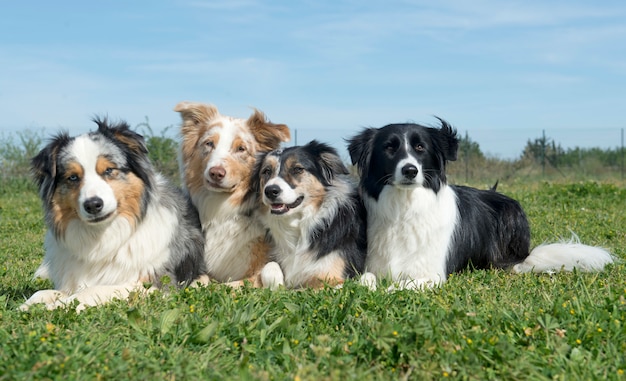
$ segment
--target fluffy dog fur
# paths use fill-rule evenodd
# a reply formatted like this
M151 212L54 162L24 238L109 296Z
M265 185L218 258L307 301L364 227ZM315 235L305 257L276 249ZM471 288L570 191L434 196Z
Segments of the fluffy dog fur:
M206 273L203 255L203 239L197 214L188 199L154 171L148 158L143 138L129 129L125 122L111 125L105 120L95 119L99 127L97 131L75 137L60 132L32 161L32 167L42 201L48 231L45 238L45 258L34 276L52 279L55 289L38 291L22 306L23 310L35 303L45 303L48 308L54 308L78 300L78 311L86 306L104 303L114 297L125 298L130 291L143 288L145 282L160 286L162 277L167 275L174 284L187 284Z
M221 115L214 105L181 101L174 110L180 112L182 119L181 136L182 180L199 212L205 238L205 256L210 276L220 282L229 282L233 285L241 284L241 280L250 280L256 287L261 285L259 275L262 268L268 261L267 255L269 248L265 229L256 217L250 215L244 205L244 199L250 188L250 180L257 152L277 149L282 142L290 141L290 133L287 125L270 123L258 109L246 120Z
M583 271L599 270L614 259L603 249L580 244L576 241L539 246L529 253L530 231L526 216L518 202L493 190L481 190L460 186L448 185L445 170L447 160L456 160L458 141L456 130L441 119L441 128L431 128L415 124L393 124L380 128L365 129L349 141L349 150L352 161L357 167L361 177L359 185L368 214L368 250L367 269L378 276L389 277L401 288L415 288L442 284L448 275L471 266L478 269L493 268L512 268L514 272L568 270L575 267Z
M273 240L271 259L277 262L268 264L262 272L263 284L271 288L285 284L288 288L309 287L320 287L325 284L338 285L346 279L362 272L365 263L366 245L365 212L361 201L342 161L335 150L327 145L313 141L303 146L291 147L266 153L260 157L254 173L252 198L257 199L258 211Z

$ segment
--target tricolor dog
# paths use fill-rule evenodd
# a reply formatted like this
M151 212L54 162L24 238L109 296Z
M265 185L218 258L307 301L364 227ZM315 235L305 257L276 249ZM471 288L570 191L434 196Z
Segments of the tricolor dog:
M613 261L612 255L603 249L574 242L541 245L530 251L530 230L526 216L518 202L493 190L484 190L448 184L445 170L447 161L456 160L458 145L457 131L441 119L441 128L433 128L415 124L392 124L379 128L367 128L349 140L349 152L353 163L357 166L360 177L360 191L367 210L368 255L366 269L379 277L388 277L400 288L419 288L442 284L450 274L471 266L478 269L493 268L512 268L514 272L568 270L575 267L582 271L599 270Z
M97 131L73 137L61 132L32 160L32 167L42 202L48 231L45 237L45 256L34 276L51 279L55 290L40 290L27 300L22 309L36 303L44 303L49 309L77 302L77 309L104 303L113 298L125 298L132 290L143 289L145 282L160 287L165 275L173 285L186 285L206 274L204 258L204 242L197 213L183 193L169 184L161 175L155 172L148 158L144 139L123 122L111 124L105 119L96 119Z
M254 187L253 198L257 198L258 214L269 231L273 244L270 262L262 272L263 284L269 288L284 284L288 288L314 287L318 288L326 285L338 285L362 272L365 264L366 244L365 210L347 169L336 151L328 145L314 141L305 145L276 150L260 156L253 178Z

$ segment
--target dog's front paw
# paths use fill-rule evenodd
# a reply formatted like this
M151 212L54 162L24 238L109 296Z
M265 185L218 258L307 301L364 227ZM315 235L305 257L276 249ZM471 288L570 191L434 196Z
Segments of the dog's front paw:
M432 279L424 278L418 278L416 279L402 279L394 282L387 290L389 292L393 292L403 290L422 290L431 288L435 287L438 283Z
M366 272L361 275L361 276L359 281L361 285L366 287L371 291L375 291L377 288L377 280L376 275L370 272Z
M277 262L268 262L264 267L261 272L261 281L263 286L271 290L275 290L279 287L284 285L284 275L281 268Z
M66 298L67 298L67 294L58 290L48 289L50 290L40 290L36 292L24 303L17 308L21 311L27 311L31 305L38 304L45 304L48 309L52 309L57 308L57 302Z

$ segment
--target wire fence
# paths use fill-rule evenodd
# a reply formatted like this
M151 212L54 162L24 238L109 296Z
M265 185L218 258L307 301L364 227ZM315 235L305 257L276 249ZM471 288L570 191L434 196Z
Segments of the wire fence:
M487 181L494 178L507 181L547 180L556 181L582 181L593 180L606 181L625 180L625 164L624 129L591 129L589 130L542 130L540 135L527 138L522 150L516 157L505 159L490 154L484 155L473 150L468 131L462 141L458 162L451 165L450 169L457 181L461 180L466 182ZM494 132L494 136L503 135Z
M486 129L459 130L460 141L457 161L449 162L448 171L450 180L455 183L492 184L496 182L535 181L625 181L625 166L624 128L552 129L541 130L533 129ZM0 179L29 176L30 160L43 145L50 132L45 130L35 131L24 130L13 134L0 133ZM151 128L145 128L147 122L137 126L139 132L145 134L152 161L162 172L178 181L177 147L178 143L176 134L167 134L168 128L156 135ZM292 129L292 141L287 145L302 145L313 139L330 144L335 147L346 163L350 162L347 151L347 139L359 133L360 129Z
M458 159L448 164L448 173L452 182L461 183L494 183L498 181L590 181L623 181L625 176L624 128L552 129L485 129L459 130L460 141ZM359 130L339 129L335 130L325 129L314 130L308 129L293 129L291 145L304 144L313 139L329 143L335 147L346 162L350 161L346 148L346 139L357 134Z

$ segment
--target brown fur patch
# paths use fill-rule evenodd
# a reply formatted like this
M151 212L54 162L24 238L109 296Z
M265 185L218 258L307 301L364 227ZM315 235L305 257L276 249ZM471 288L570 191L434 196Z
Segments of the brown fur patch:
M340 257L336 257L330 267L326 272L322 272L318 273L315 277L310 278L307 282L305 282L304 286L314 288L323 288L325 285L334 286L344 283L344 272L346 264L345 260Z
M297 160L296 156L291 156L284 161L283 168L281 168L281 177L288 183L296 186L296 189L300 189L305 196L304 204L312 205L319 209L326 195L326 191L322 183L316 177L306 170L300 174L294 174L293 169L297 167L303 167Z
M117 210L120 216L127 219L131 224L134 227L142 216L142 199L145 188L144 184L136 175L131 172L122 178L107 180L117 198L118 205Z
M200 139L206 136L207 131L209 130L211 121L219 116L219 112L215 106L206 104L190 102L181 102L175 106L174 111L180 112L183 122L181 128L181 133L182 137L181 148L182 157L185 168L183 175L185 183L190 192L197 193L204 185L204 181L205 157L203 148Z
M251 261L248 270L244 276L245 279L224 283L230 287L237 288L243 287L247 283L248 283L257 288L263 287L261 276L261 272L264 267L269 261L269 252L271 248L270 244L266 241L264 237L259 237L257 242L254 244L251 255Z
M240 183L238 187L237 187L227 201L233 206L240 206L243 202L248 190L250 181L249 182L249 178L243 178Z
M108 168L109 169L116 169L116 165L105 157L101 156L97 159L96 165L96 169L95 167L97 173L102 176Z
M78 162L70 162L65 168L61 182L56 189L52 199L51 211L56 234L63 236L69 223L73 220L78 218L78 201L82 179L84 176L84 169ZM80 181L72 182L68 180L71 175L77 176Z
M184 180L190 192L195 193L199 191L204 185L204 171L208 157L204 152L203 145L207 142L201 142L200 138L206 135L207 126L195 126L194 124L193 128L186 129L187 133L183 133L181 147L184 166Z
M238 137L233 140L233 143L231 149L232 155L226 159L228 175L231 179L235 179L239 183L232 195L229 199L229 203L234 206L238 206L241 205L250 185L250 178L255 162L255 157L256 147L252 146L252 147L243 140L245 139ZM244 147L244 151L240 151L239 147Z
M259 144L259 151L268 151L273 150L279 147L281 142L288 142L290 139L290 131L286 124L276 124L269 122L261 111L255 109L253 114L248 119L246 123L249 126L250 130Z
M133 152L140 153L148 153L147 148L143 139L141 136L133 132L126 130L115 130L114 137L123 144L129 149Z
M252 283L254 287L263 287L260 275L262 270L269 260L269 252L271 247L264 237L259 237L258 241L254 245L252 249L251 258L248 271L245 276L246 279Z
M260 184L259 190L260 189L261 193L266 184L271 178L275 177L276 171L277 166L278 168L279 162L278 157L274 155L266 155L261 169ZM263 175L263 173L266 168L268 168L271 170L269 175Z
M231 147L231 152L236 155L243 155L250 156L250 149L254 149L257 147L250 147L250 144L246 143L246 141L239 136L238 136L233 139L233 141Z
M305 172L301 184L306 190L307 198L306 202L311 205L314 205L316 209L320 208L326 196L326 191L324 187L317 178L308 172Z
M194 125L198 125L206 123L206 122L219 116L219 113L216 107L212 105L194 102L183 101L179 103L174 107L174 111L181 113L183 120L183 125L181 129L182 134L186 134L188 129L193 129Z

